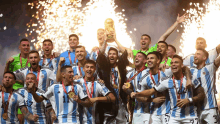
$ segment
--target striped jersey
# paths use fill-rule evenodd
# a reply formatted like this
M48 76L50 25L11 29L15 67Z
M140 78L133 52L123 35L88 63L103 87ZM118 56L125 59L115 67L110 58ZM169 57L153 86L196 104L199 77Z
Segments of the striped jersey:
M93 94L91 94L91 92L92 82L87 82L86 80L87 87L89 91L89 95L90 94L92 95L92 99L93 98L101 96L105 96L109 94L110 92L108 88L103 84L98 82L98 81L95 80L93 85L94 89L93 90ZM92 107L83 107L83 124L95 124L95 107L96 109L95 105ZM85 91L87 92L86 86L84 80L84 78L81 78L78 80L75 81L79 83L83 86L84 90Z
M206 59L206 64L208 64L213 63L216 58L217 58L218 54L216 50L216 48L213 49L209 51L208 50L209 56L207 60ZM187 66L194 67L192 66L196 67L196 65L194 63L194 54L191 54L187 56L184 58L183 64Z
M78 103L71 98L68 97L68 94L65 93L63 88L62 84L53 84L52 86L48 87L48 91L42 95L45 98L51 100L49 101L54 101L56 102L51 102L53 108L56 114L57 118L57 120L53 123L66 124L78 124L80 123L79 118ZM74 92L76 96L77 94L80 100L87 98L87 95L85 90L84 92L82 85L78 84L74 84ZM69 86L65 86L67 93L73 90L71 85Z
M145 69L137 75L134 79L130 81L131 86L132 85L134 93L135 92L141 92L141 87L140 82L141 84L141 79L147 72L148 74L148 69ZM135 105L134 110L134 113L149 113L150 111L150 104L148 103L139 102L136 100L135 99L135 104L133 102L133 105ZM134 68L130 70L129 70L126 76L128 81L129 78L132 78L137 72L135 68Z
M0 118L1 116L0 123L3 124L19 124L19 122L17 116L17 112L18 108L21 108L22 106L26 106L24 100L24 98L19 94L15 92L12 93L14 94L12 94L10 99L8 108L7 113L8 117L5 121L2 116L4 112L4 109L2 103L2 92L0 92L0 107L1 105L0 114ZM8 93L4 92L4 100L5 104L7 103L10 93Z
M98 56L99 50L95 51L96 52L92 51L89 58L90 59L96 61ZM106 47L105 51L105 55L108 55L108 52L111 47L118 49L115 45L108 44Z
M67 66L66 65L72 66L71 65L69 57L69 52L70 54L70 56L72 64L76 63L79 61L74 57L76 57L75 54L75 50L74 48L73 52L72 52L68 50L60 54L60 57L64 57L65 59L65 63L61 65L63 66ZM87 52L86 59L89 59L90 54L86 51Z
M43 57L41 57L41 59L39 63L39 65L43 68L50 68L50 69L55 71L56 74L56 72L58 67L59 57L54 58L51 60L50 58L46 58L43 63Z
M177 93L180 94L180 99L192 98L193 96L193 91L191 90L186 89L186 77L184 76L182 84L180 89L181 80L176 80L175 78L175 84L174 86L173 79L168 77L167 79L163 80L155 87L154 87L156 91L161 92L162 92L168 89L170 99L170 103L171 107L170 115L175 118L182 118L197 117L197 107L192 104L190 104L182 108L178 107L177 106ZM193 79L192 83L195 89L199 87L200 85L200 81L196 79Z
M51 69L41 68L40 71L38 84L38 88L43 90L45 91L47 90L47 86L48 87L54 83L55 81L56 83L56 74ZM22 68L14 72L16 76L17 80L21 80L25 82L26 76L29 73L31 73L31 68L29 67L24 67L26 68ZM33 71L33 74L37 75L36 76L37 78L38 74L38 71ZM24 82L24 86L26 87L26 85Z
M147 89L150 89L160 84L158 83L162 81L161 80L165 77L166 77L165 73L162 71L160 71L160 79L158 76L158 72L156 75L152 75L152 77L155 82L155 85L154 82L152 80L149 72L145 74L141 80L141 91L143 91ZM152 113L156 112L157 114L155 115L160 115L169 113L170 111L170 102L169 95L167 91L165 91L162 93L166 95L166 99L164 103L160 104L156 104L152 102L151 103L151 109L150 107L151 113ZM156 96L154 95L150 96L153 98L156 98ZM161 96L162 94L160 93L158 94L157 95L157 96Z
M75 64L72 64L72 69L73 69L74 77L75 75L80 75L84 77L85 76L85 73L84 74L83 67L78 67L78 64L76 63ZM81 74L80 74L81 71ZM81 75L82 74L82 75Z
M202 104L200 109L202 110L207 109L209 109L217 107L217 102L215 96L215 73L217 69L215 65L213 64L215 63L210 63L212 64L209 64L200 69L198 69L194 67L190 68L191 72L193 76L193 77L197 78L201 81L201 85L204 89L205 94L205 98L203 102L201 102Z
M35 114L37 114L39 117L37 122L31 121L25 119L25 123L23 124L45 124L47 123L46 120L45 112L46 108L52 107L51 106L51 104L49 100L44 100L43 102L37 103L34 99L31 93L27 91L27 88L22 88L17 91L21 96L23 96L25 103L27 106L29 112L34 115ZM36 93L39 97L40 96L45 92L43 90L37 89Z

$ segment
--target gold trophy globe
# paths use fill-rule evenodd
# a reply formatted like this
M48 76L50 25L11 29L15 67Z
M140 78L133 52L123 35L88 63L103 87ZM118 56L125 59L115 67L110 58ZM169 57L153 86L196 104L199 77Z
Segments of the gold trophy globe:
M105 28L107 35L107 42L110 42L108 43L113 42L114 42L114 37L113 36L115 32L114 23L113 19L109 18L108 17L105 21Z

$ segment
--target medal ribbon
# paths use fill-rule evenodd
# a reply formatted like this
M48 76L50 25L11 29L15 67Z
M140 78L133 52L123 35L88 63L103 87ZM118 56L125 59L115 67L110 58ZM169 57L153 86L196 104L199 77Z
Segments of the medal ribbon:
M12 90L10 93L10 94L8 98L7 105L5 107L4 96L4 92L2 90L2 104L4 108L4 113L7 113L9 102L12 94Z
M173 76L173 81L174 87L176 90L177 98L180 99L180 93L178 93L175 83L175 80ZM180 85L179 91L181 91L182 88L183 76L182 74Z
M71 66L72 64L72 60L71 59L70 52L68 52L68 56L70 61ZM76 61L76 55L75 57L74 64Z
M127 82L129 82L134 79L137 75L145 69L145 66L143 66L140 71L139 71L132 77L127 80Z
M38 88L39 79L40 71L40 67L38 67L37 78L37 86ZM29 73L33 73L33 71L31 67L31 72Z
M64 83L62 81L62 85L65 93L68 94L65 87ZM72 84L72 92L74 92L74 88Z
M80 76L83 76L81 70L80 66L79 65L78 63L78 69L80 73Z
M152 75L150 70L150 75L151 79L156 87L156 83L155 80L154 80ZM160 71L158 71L158 83L160 79Z
M20 53L20 63L22 69L22 58ZM29 60L29 56L27 59L26 66L24 67L28 66Z
M92 97L94 89L94 78L93 78L91 90L91 95L89 92L85 78L84 77L84 82L86 87L87 93L89 98L93 98Z
M53 53L53 56L52 54L50 60L46 66L50 65L48 64L51 63L52 59L55 57ZM43 56L43 64L44 66L45 58L46 58L44 54Z

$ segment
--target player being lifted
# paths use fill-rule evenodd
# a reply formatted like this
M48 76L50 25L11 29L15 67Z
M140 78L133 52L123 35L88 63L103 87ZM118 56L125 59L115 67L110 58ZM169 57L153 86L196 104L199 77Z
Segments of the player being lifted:
M198 119L196 106L193 105L198 102L203 100L205 95L204 90L201 86L200 81L197 79L193 79L193 90L191 89L187 89L186 86L186 78L183 74L183 62L182 57L178 56L179 55L174 55L171 63L171 67L173 74L173 76L166 79L161 82L156 86L148 90L143 91L139 93L133 92L131 93L131 97L134 98L140 96L144 97L148 97L159 92L164 92L162 91L168 90L170 99L171 111L170 113L171 115L169 122L169 124L180 124L184 123L189 124L196 124L198 123Z
M56 114L57 120L54 121L54 123L65 124L69 123L74 124L79 124L80 122L79 117L78 104L80 104L87 107L91 106L88 97L86 93L87 92L83 90L83 86L80 84L74 84L73 81L73 71L71 66L64 66L61 68L62 82L61 84L54 84L48 88L48 90L43 94L41 96L37 95L35 91L34 92L35 84L33 83L29 83L28 89L30 90L36 102L41 102L46 99L46 100L49 99L50 101L54 101L52 104L54 110Z
M1 91L0 94L0 107L1 105L0 114L0 118L1 116L0 123L2 124L6 124L10 123L19 124L17 116L17 112L18 108L20 108L22 113L24 114L24 118L27 120L32 121L38 121L38 115L32 115L28 110L24 101L24 98L19 94L15 91L14 91L12 87L16 80L14 73L10 72L5 72L3 76L3 78L2 82L5 89L5 91Z

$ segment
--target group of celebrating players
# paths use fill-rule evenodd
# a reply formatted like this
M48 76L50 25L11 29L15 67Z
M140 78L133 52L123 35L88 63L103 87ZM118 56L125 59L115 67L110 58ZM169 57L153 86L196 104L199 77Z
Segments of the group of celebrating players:
M97 39L100 45L93 48L91 53L87 52L84 46L79 45L79 37L75 34L69 35L69 50L62 53L52 52L53 48L53 42L49 39L43 40L43 56L39 55L38 51L30 50L30 42L26 39L21 39L19 47L20 53L11 57L7 61L4 71L0 96L0 104L2 107L0 110L0 124L53 124L120 124L186 124L196 124L200 123L217 124L219 120L217 102L215 96L216 92L215 81L215 75L216 71L220 65L220 57L218 57L220 50L220 45L207 52L205 49L207 45L205 39L201 37L197 38L195 46L196 50L195 54L190 55L183 59L182 57L175 54L176 50L174 46L168 45L165 41L170 34L174 31L179 24L185 21L186 15L178 16L176 22L161 36L156 44L149 48L151 41L151 37L146 34L142 34L140 42L141 48L138 50L132 50L121 45L114 34L114 44L107 42L108 38L104 29L98 29L97 34ZM129 56L133 58L133 63L128 61Z

